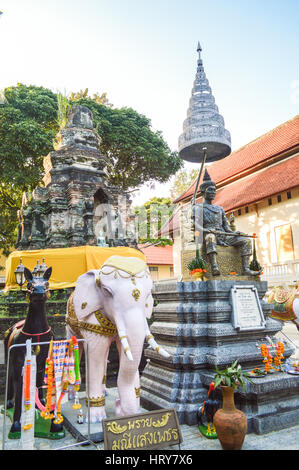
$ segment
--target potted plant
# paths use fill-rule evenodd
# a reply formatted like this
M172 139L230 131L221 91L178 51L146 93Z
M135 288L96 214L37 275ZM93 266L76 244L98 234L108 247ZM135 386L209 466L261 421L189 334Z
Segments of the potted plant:
M234 392L240 385L246 392L246 380L252 383L249 378L250 374L242 371L242 368L237 359L233 364L225 369L221 370L220 371L216 365L216 373L214 378L215 388L219 386L222 391L223 403L222 407L215 413L213 422L216 429L217 435L224 450L241 450L247 430L247 419L244 413L235 407L234 398Z
M187 265L190 275L192 276L197 280L205 280L204 276L207 271L207 265L205 261L199 256L199 252L197 248L196 253L196 257L189 262L188 267Z
M261 265L260 264L257 259L256 248L255 241L256 235L254 232L253 237L253 258L250 264L250 269L254 271L259 271L261 275L262 273L262 269L263 269Z

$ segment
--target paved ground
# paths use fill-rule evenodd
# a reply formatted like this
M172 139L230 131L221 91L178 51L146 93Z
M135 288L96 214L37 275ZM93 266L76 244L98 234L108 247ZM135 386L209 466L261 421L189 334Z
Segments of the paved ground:
M243 450L299 450L299 425L294 427L260 436L261 435L250 434L246 435L243 447ZM218 440L209 440L203 437L196 426L181 425L181 429L183 437L183 442L181 445L181 451L192 450L221 450L221 446ZM42 439L35 439L35 448L38 450L55 450L76 444L75 438L66 430L66 437L57 441L53 441ZM299 334L296 328L293 324L289 323L284 327L283 331L287 336L297 347L294 356L299 360ZM103 450L103 443L95 445L68 447L69 450L78 450L82 451L89 450ZM19 441L9 440L5 439L5 449L10 450L20 450ZM0 448L3 449L3 415L0 415ZM116 392L116 389L109 389L109 400L113 403ZM10 422L7 418L6 423L6 430L4 434L6 435L10 426ZM174 446L171 450L178 450L178 446ZM286 338L281 333L282 338Z

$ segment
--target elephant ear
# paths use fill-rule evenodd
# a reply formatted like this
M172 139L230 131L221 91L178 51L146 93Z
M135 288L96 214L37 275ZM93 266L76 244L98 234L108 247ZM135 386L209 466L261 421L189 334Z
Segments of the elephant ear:
M86 320L90 315L101 307L102 303L102 296L100 291L96 283L96 280L99 275L99 270L91 270L86 273L80 276L77 281L74 293L74 297L73 301L75 310L78 320Z

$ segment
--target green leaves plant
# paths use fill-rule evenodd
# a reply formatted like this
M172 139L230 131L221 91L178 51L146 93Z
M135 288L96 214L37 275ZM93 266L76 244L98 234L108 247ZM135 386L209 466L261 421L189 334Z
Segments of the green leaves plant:
M237 359L232 365L220 371L216 365L216 373L214 377L215 388L221 385L232 387L235 389L241 386L246 392L246 384L245 380L251 383L254 383L250 379L249 373L243 372L240 363L239 365Z

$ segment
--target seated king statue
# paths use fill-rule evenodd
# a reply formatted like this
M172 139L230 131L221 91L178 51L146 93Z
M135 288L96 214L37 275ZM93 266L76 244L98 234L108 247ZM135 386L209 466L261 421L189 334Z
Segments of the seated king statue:
M217 245L240 247L240 252L242 259L243 275L259 275L261 272L251 270L249 266L252 253L252 248L251 241L246 238L246 234L231 229L229 225L223 208L217 205L213 205L213 201L216 195L216 185L211 179L206 169L202 184L200 186L200 191L203 198L203 203L193 205L193 217L195 233L197 235L202 232L207 255L210 263L213 276L220 275L220 270L217 261Z

